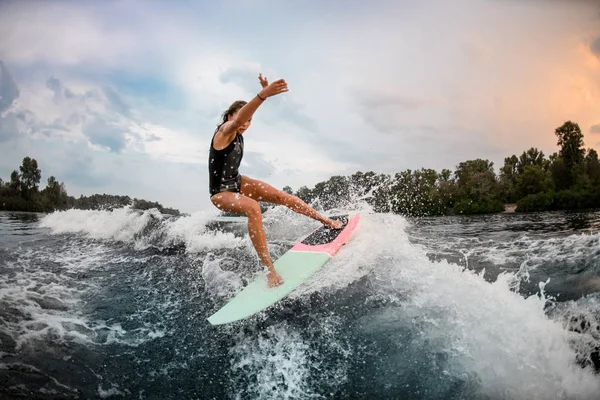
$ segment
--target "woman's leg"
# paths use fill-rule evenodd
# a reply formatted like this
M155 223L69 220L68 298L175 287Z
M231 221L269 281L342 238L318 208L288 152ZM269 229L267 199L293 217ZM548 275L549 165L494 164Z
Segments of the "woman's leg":
M341 221L332 220L323 216L299 198L283 191L279 190L264 182L246 177L242 175L241 193L246 196L255 200L278 204L286 206L293 211L314 219L334 229L340 228L343 224Z
M211 200L214 205L221 210L246 215L248 218L248 231L253 244L263 264L267 266L269 270L268 279L269 286L274 286L284 283L281 277L275 270L267 248L266 237L262 223L262 214L258 203L254 200L238 193L228 192L222 192L212 196Z

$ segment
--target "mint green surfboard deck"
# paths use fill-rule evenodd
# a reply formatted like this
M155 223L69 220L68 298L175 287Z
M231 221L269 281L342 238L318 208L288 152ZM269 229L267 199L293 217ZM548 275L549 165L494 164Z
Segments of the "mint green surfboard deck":
M340 230L333 230L323 226L317 229L296 244L273 263L274 267L283 279L283 284L272 288L268 287L266 274L261 274L207 320L213 325L219 325L234 322L246 318L267 308L286 296L321 268L349 240L357 225L359 218L359 213L349 217L345 215L331 218L342 220L345 224Z

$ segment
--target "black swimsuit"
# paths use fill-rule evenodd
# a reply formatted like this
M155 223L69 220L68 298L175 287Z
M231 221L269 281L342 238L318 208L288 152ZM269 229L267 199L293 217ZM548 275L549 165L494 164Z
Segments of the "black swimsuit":
M239 192L241 185L241 175L239 172L239 168L243 155L244 147L244 143L242 135L236 134L235 139L225 148L217 151L214 147L214 134L211 143L208 163L209 169L209 182L210 196L222 192Z

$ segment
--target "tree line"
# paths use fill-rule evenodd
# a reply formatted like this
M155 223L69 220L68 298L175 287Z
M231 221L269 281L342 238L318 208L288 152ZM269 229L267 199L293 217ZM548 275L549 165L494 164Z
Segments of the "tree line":
M324 209L343 207L361 198L371 205L376 212L390 212L411 216L494 213L504 211L506 203L516 204L516 212L596 208L600 206L600 163L597 152L593 149L584 147L583 135L578 124L571 121L567 121L554 131L559 149L548 157L541 151L534 147L504 159L504 164L496 175L493 163L486 159L476 159L460 162L453 171L444 168L439 172L433 169L407 170L393 174L385 174L359 171L349 176L332 176L329 180L317 183L312 189L302 185L295 193L288 185L283 190L299 197L308 203L319 202ZM180 215L179 210L163 207L160 203L124 196L97 194L76 198L69 196L63 182L58 182L54 176L49 176L45 189L39 190L41 172L35 159L26 156L18 170L12 172L9 181L4 182L0 178L0 210L48 212L72 208L87 209L112 209L130 205L134 208L143 210L154 208L165 214ZM260 204L264 212L270 205Z
M165 207L160 203L124 196L104 194L96 194L89 196L82 195L78 198L68 195L64 182L59 182L54 176L50 176L44 189L39 189L42 172L34 158L25 157L19 170L13 170L9 181L5 182L0 178L0 210L15 211L48 212L70 209L90 209L94 210L105 209L111 210L118 207L131 206L135 209L144 210L155 208L164 214L179 215L179 210Z
M283 190L299 197L309 203L319 201L324 208L341 207L363 197L377 212L391 212L411 216L494 213L504 211L504 204L515 204L518 212L595 208L600 206L600 164L597 153L593 148L584 149L583 135L578 124L571 121L567 121L555 130L559 150L548 157L541 151L534 147L524 151L520 156L514 155L505 158L504 164L496 175L493 163L485 159L477 159L460 162L453 172L446 168L438 172L433 169L407 170L393 174L364 173L360 171L350 176L333 176L327 181L317 183L312 189L302 185L295 193L288 185Z

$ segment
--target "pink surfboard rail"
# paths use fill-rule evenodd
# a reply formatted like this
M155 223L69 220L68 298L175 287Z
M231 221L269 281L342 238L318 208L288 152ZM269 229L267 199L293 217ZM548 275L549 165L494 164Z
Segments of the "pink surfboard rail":
M290 249L290 251L309 252L317 252L326 253L332 256L336 254L345 243L349 240L359 221L359 215L358 213L348 218L349 220L346 226L343 230L332 242L319 245L308 245L304 244L300 241Z

